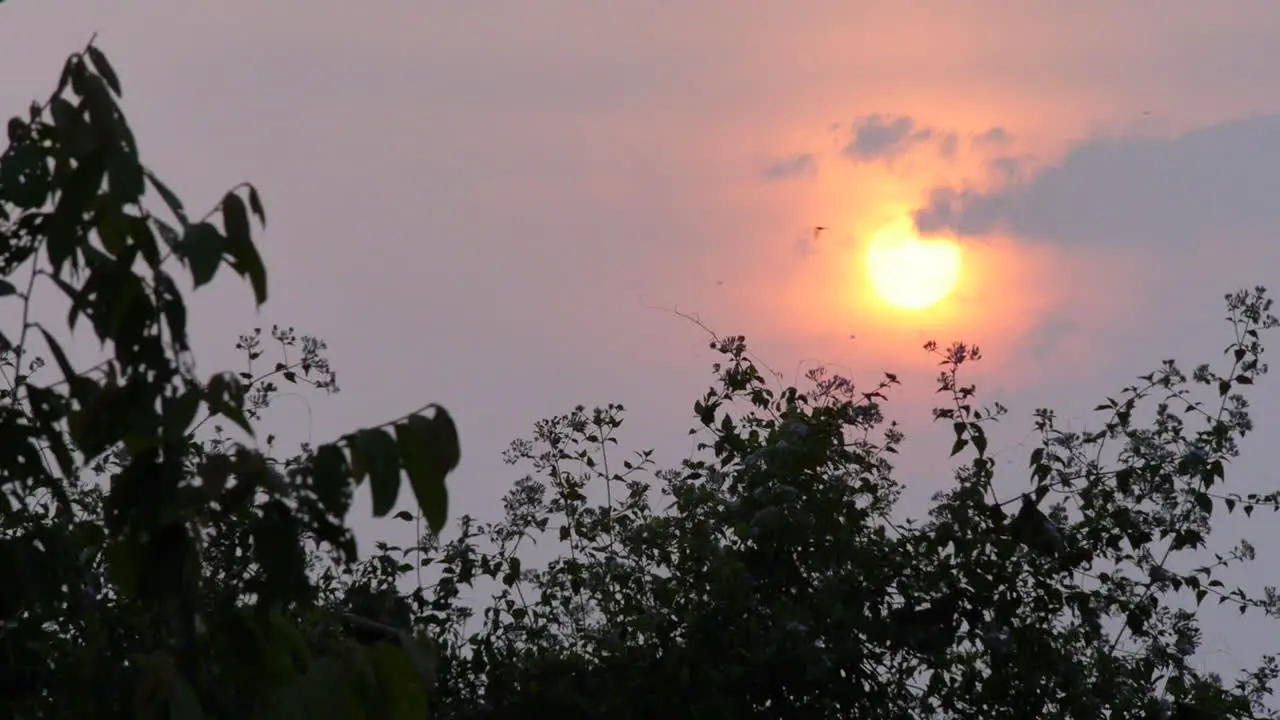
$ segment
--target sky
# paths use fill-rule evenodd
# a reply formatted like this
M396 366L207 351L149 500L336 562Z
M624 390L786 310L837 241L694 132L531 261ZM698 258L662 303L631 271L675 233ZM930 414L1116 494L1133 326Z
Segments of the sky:
M935 367L920 347L925 340L977 342L987 356L971 374L982 396L1012 409L994 445L1016 489L1030 448L1019 448L1036 407L1052 407L1079 429L1096 403L1169 356L1193 365L1216 359L1229 339L1222 294L1277 279L1280 157L1280 5L1265 2L1145 4L1084 1L903 3L815 0L794 4L755 0L463 2L409 0L103 4L86 0L12 0L0 7L0 98L13 115L49 92L63 60L95 33L124 82L124 105L149 165L194 207L211 207L226 188L248 179L261 189L270 223L259 244L270 272L271 301L257 312L247 285L225 278L195 294L192 323L202 372L234 363L236 334L276 322L326 339L343 390L332 398L285 399L264 422L281 437L319 442L436 401L448 407L460 425L464 461L451 482L455 514L492 515L519 470L502 466L499 452L541 417L616 400L629 408L625 442L673 463L688 451L692 402L712 379L704 332L671 312L691 313L720 334L745 334L758 355L789 380L819 362L872 382L885 369L903 377L888 410L910 433L902 473L915 508L948 482L947 429L929 425ZM867 240L885 225L904 222L961 243L964 267L954 295L928 311L891 310L869 296L861 263ZM1280 639L1274 624L1223 620L1209 636L1208 649L1243 662ZM1241 491L1270 487L1265 441L1255 438L1231 476ZM1262 551L1253 579L1280 576L1280 560L1264 551L1280 534L1266 519L1246 528ZM1266 384L1253 396L1260 437L1280 423L1280 390ZM399 531L365 519L355 512L363 538Z

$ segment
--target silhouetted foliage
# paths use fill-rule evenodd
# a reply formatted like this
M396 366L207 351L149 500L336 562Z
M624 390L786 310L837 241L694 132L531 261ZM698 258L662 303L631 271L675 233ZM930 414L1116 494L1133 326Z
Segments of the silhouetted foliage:
M17 311L18 324L0 336L0 610L0 690L6 718L197 717L422 717L434 670L432 647L401 623L379 644L324 632L334 623L383 628L389 617L364 618L361 604L341 612L327 598L317 566L324 552L329 568L352 568L358 557L347 519L354 487L367 477L378 516L390 513L405 473L423 513L438 530L446 513L445 477L460 460L456 430L447 412L433 405L384 426L364 428L281 464L264 452L252 421L279 381L337 389L319 341L277 328L271 332L284 355L272 369L197 375L188 342L186 302L173 271L185 268L199 289L226 266L249 282L259 306L267 299L267 274L252 238L252 223L265 224L263 202L251 184L234 188L203 218L190 218L180 199L140 162L138 145L119 105L120 81L103 53L92 44L68 59L53 95L7 123L8 144L0 158L0 299ZM67 330L88 326L107 354L99 363L82 368L62 346L66 338L31 315L34 296L40 288L53 288L69 305ZM197 430L210 421L238 429L244 439L198 437ZM251 363L263 356L258 330L240 343ZM167 210L169 221L153 213L152 192Z
M1226 297L1233 337L1222 366L1202 365L1188 376L1171 360L1097 407L1099 426L1088 431L1062 431L1050 409L1034 413L1037 442L1024 475L998 483L986 429L1008 411L982 407L961 372L981 355L973 346L937 347L943 405L933 416L954 429L955 476L922 519L898 520L901 486L891 462L905 438L885 415L893 374L868 388L816 369L801 387L775 388L753 362L742 337L716 338L715 385L693 405L698 451L674 468L656 469L651 452L621 453L622 405L583 408L536 423L532 439L514 442L505 459L530 471L508 493L501 518L484 524L464 515L452 540L439 539L448 508L444 478L460 460L456 430L448 414L434 406L281 459L254 428L284 384L338 391L322 340L278 327L241 336L244 369L200 378L189 354L184 297L170 271L183 266L198 289L227 266L247 280L261 304L268 280L251 234L266 217L256 189L239 186L199 220L144 166L119 106L120 80L93 46L70 58L52 97L8 124L9 144L0 159L0 300L22 309L19 328L0 339L0 695L12 717L727 718L1276 718L1267 701L1279 670L1274 656L1231 683L1191 666L1200 642L1198 607L1207 600L1275 614L1280 596L1272 587L1256 596L1219 580L1225 566L1254 559L1249 543L1216 555L1206 550L1215 517L1277 506L1280 496L1235 493L1226 474L1252 424L1246 394L1266 372L1260 334L1277 324L1262 288ZM346 519L356 486L367 479L376 516L394 512L404 474L419 509L393 516L422 529L414 547L379 544L361 561ZM30 315L34 289L55 287L69 302L68 330L84 319L109 355L86 369L74 364L55 333ZM151 214L149 188L171 219Z
M536 424L533 438L512 444L507 460L533 470L510 491L501 520L483 525L463 517L461 538L423 548L442 572L423 622L448 629L434 710L439 718L568 718L1218 718L1275 717L1267 702L1278 669L1274 656L1230 685L1190 664L1201 640L1196 610L1205 599L1273 613L1278 605L1274 588L1257 598L1218 580L1224 566L1254 559L1249 543L1210 557L1205 549L1215 515L1276 505L1277 496L1235 495L1226 483L1227 470L1251 424L1245 394L1265 372L1260 333L1275 326L1267 297L1261 289L1226 297L1233 338L1223 367L1200 366L1188 377L1171 361L1099 406L1099 427L1079 432L1061 430L1049 409L1035 412L1037 444L1024 476L997 484L985 429L1007 410L981 407L961 371L980 356L976 346L926 347L940 360L939 391L948 400L933 415L954 428L955 478L922 520L894 521L900 488L890 463L904 437L883 414L893 375L867 389L817 369L802 388L771 388L739 337L717 339L716 386L694 404L700 451L676 468L655 471L649 453L623 454L617 449L623 407L583 408ZM470 622L457 588L497 583L491 599Z

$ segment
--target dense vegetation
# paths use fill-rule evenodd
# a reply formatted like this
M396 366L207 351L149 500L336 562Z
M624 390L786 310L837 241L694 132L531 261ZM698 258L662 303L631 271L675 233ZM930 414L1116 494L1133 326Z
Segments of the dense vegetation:
M347 615L317 612L322 592L313 572L318 560L346 569L358 559L346 518L355 485L367 478L376 515L390 513L404 472L423 512L436 530L445 522L445 476L460 460L456 430L445 410L432 406L383 427L361 429L281 465L252 440L254 406L273 381L333 385L318 342L284 330L272 333L288 355L264 370L198 376L188 345L186 305L174 269L188 271L197 288L211 281L224 264L249 281L259 305L267 299L267 274L252 239L251 216L265 223L263 204L252 185L234 189L204 219L191 219L177 197L139 161L139 148L119 107L120 81L102 52L92 45L68 59L52 96L7 123L8 144L0 160L0 296L19 312L0 338L0 448L0 694L11 717L296 717L305 712L351 717L345 706L363 703L377 716L393 711L421 716L434 670L425 642L346 608ZM87 325L106 353L88 368L74 364L57 333L32 315L33 299L44 290L66 298L68 331ZM219 423L241 431L243 442L223 433L201 442L199 428ZM148 210L148 187L161 199L170 221ZM262 356L256 334L242 343L251 359ZM370 628L395 642L365 643Z
M456 430L437 406L281 458L254 425L284 382L337 391L322 341L281 327L241 337L245 368L201 378L189 354L184 297L171 273L178 266L201 288L225 265L247 279L261 304L268 279L251 237L251 217L265 223L263 204L251 185L234 190L204 219L191 219L176 196L144 166L119 105L120 83L101 51L91 46L69 60L52 97L8 124L9 145L0 158L0 293L18 312L0 342L0 696L11 717L338 718L1237 718L1269 717L1275 658L1231 682L1192 667L1200 638L1197 609L1208 601L1273 614L1278 595L1224 586L1222 568L1254 559L1248 542L1217 556L1205 550L1215 518L1276 506L1277 497L1233 494L1226 480L1241 437L1252 431L1246 394L1266 372L1261 334L1278 324L1261 288L1226 297L1231 336L1224 363L1184 373L1170 361L1103 403L1095 430L1064 432L1050 410L1037 411L1027 477L997 482L985 430L1007 411L982 407L962 373L979 351L960 343L940 350L938 421L954 427L954 478L923 519L896 521L900 486L891 461L905 439L884 414L895 376L867 388L817 370L799 387L776 388L758 369L741 337L715 338L714 386L693 405L699 452L674 468L655 468L651 453L622 450L623 407L581 408L537 423L531 439L513 442L506 460L525 471L491 523L465 517L447 534L445 477L460 461ZM394 512L402 473L409 481L420 512L394 518L423 527L419 544L358 557L347 519L354 488L367 482L379 517ZM85 320L107 355L79 367L30 309L40 286L66 297L68 330ZM151 214L149 187L170 219Z

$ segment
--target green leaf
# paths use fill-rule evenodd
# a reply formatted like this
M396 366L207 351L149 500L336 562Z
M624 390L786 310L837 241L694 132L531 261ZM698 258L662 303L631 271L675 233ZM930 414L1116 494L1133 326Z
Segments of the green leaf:
M370 479L373 504L374 517L384 517L393 510L398 494L400 482L400 461L396 443L389 433L379 428L372 428L359 431L354 441L359 448L361 457L367 463Z
M227 252L233 259L238 272L249 279L254 291L257 304L262 305L267 300L267 282L265 266L253 242L247 213L244 202L233 192L224 196L222 203L223 222L227 237Z
M190 267L196 289L212 281L221 262L226 243L225 239L211 223L202 222L188 227L180 243L181 252Z
M419 506L433 532L438 534L443 528L447 519L448 493L444 482L446 475L458 466L460 453L456 428L448 412L436 406L433 418L414 414L396 426L397 446Z

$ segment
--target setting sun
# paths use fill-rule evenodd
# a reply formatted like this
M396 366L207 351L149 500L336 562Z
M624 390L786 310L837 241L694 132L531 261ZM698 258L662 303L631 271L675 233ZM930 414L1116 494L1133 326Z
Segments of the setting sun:
M934 305L952 292L959 280L961 267L961 250L954 241L938 239L921 240L911 230L896 227L878 233L869 245L867 253L867 272L873 288L877 294L892 305L905 309L922 309Z

